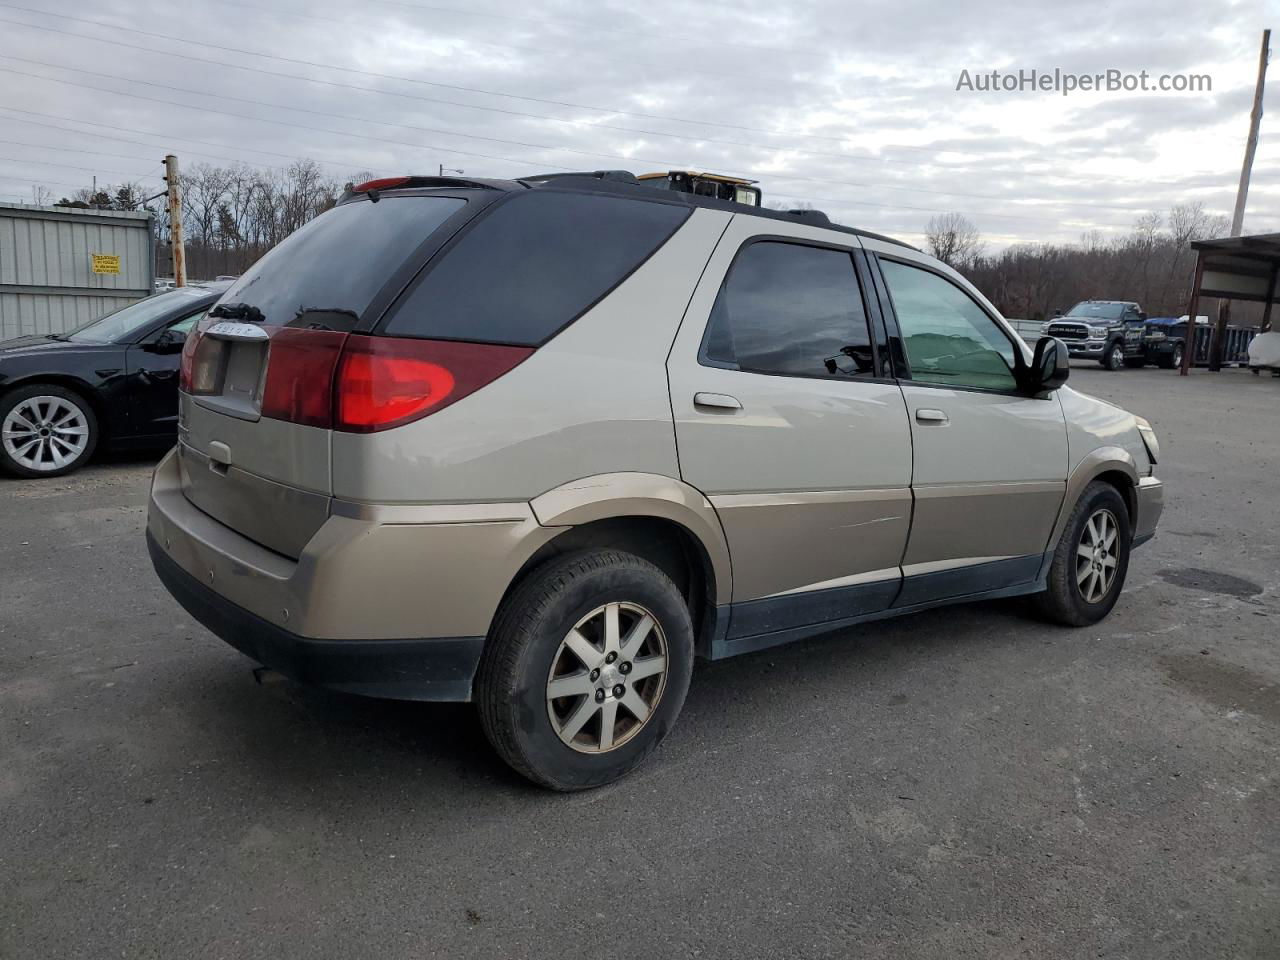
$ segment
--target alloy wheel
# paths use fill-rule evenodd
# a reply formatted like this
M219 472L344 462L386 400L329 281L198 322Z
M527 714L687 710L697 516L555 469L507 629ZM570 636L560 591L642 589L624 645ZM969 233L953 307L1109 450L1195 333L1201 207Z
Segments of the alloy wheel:
M33 471L48 472L65 468L82 455L89 441L89 425L84 411L68 399L56 396L34 396L19 402L6 416L0 429L0 440L9 456L19 465Z
M669 657L666 638L654 615L636 603L612 602L599 606L581 619L565 636L552 660L546 687L547 708L553 728L563 744L583 753L601 753L616 749L632 739L652 718L664 691Z
M1077 585L1084 600L1089 603L1099 603L1105 599L1115 581L1119 557L1119 528L1114 514L1109 509L1099 509L1092 514L1086 524L1077 547Z

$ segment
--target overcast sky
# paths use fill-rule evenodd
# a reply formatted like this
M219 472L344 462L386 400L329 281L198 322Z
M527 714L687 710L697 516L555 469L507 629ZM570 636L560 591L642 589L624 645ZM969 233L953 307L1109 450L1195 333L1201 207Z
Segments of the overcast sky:
M702 169L758 178L768 202L810 202L840 221L918 241L931 214L957 210L972 218L991 245L1076 240L1085 231L1123 232L1140 214L1195 200L1226 214L1234 203L1263 26L1280 27L1280 0L1147 0L1099 4L1038 0L966 3L914 0L674 3L555 0L533 5L504 0L165 0L0 0L0 200L30 200L34 180L63 195L97 175L100 183L138 179L160 191L159 162L171 150L186 164L238 160L263 167L310 156L338 179L362 169L382 174L435 172L437 163L496 178L567 169ZM1212 93L957 92L959 74L1032 69L1080 73L1119 70L1210 75ZM1263 122L1245 230L1280 231L1280 68L1272 64L1272 112Z

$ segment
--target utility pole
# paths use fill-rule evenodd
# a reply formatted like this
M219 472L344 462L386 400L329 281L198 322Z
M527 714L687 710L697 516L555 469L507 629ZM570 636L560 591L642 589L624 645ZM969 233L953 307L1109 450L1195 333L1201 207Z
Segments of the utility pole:
M165 157L165 178L167 185L167 203L170 223L172 256L175 285L180 288L187 285L185 250L181 217L181 204L178 162L176 156L170 154Z
M447 169L443 167L443 164L438 164L438 175L443 178ZM465 170L449 168L447 172L455 174L463 175Z
M1253 162L1259 137L1260 124L1262 116L1266 74L1269 56L1270 28L1263 32L1255 94L1250 119L1250 126L1232 219L1230 237L1241 237ZM1211 348L1209 370L1216 372L1221 368L1222 348L1230 315L1230 300L1220 300L1216 327ZM1189 318L1189 329L1194 327L1194 318Z

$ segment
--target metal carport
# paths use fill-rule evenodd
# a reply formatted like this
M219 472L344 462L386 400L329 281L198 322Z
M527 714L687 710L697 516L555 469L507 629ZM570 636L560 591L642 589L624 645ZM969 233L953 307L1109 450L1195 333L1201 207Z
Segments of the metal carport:
M1277 297L1277 277L1280 272L1280 233L1192 242L1192 248L1197 251L1197 261L1188 310L1188 339L1180 372L1184 376L1188 374L1194 352L1195 321L1201 297L1257 302L1265 304L1260 333L1270 330L1272 309ZM1211 345L1209 370L1220 370L1227 323L1227 313L1220 310Z

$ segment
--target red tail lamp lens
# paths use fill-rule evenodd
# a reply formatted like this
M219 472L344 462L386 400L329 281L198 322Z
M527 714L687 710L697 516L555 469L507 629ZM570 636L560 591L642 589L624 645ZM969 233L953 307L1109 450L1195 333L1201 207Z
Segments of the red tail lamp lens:
M334 373L347 333L286 327L274 330L271 335L268 365L261 410L262 416L296 423L327 428L332 426L332 387Z
M456 342L351 335L343 348L335 388L335 429L353 432L373 432L399 426L440 410L502 376L533 353L533 348Z

